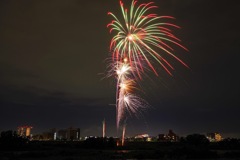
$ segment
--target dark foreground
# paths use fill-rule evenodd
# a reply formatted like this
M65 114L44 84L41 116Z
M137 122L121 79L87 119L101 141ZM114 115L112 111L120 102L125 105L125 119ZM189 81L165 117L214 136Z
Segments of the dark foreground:
M1 146L0 154L1 160L66 160L99 159L99 160L104 159L240 159L240 150L239 145L227 144L211 143L207 145L200 145L184 144L179 142L175 143L165 142L127 142L124 147L118 147L112 142L102 142L95 140L90 141L92 142L80 141L72 142L68 142L32 141L27 143L23 145L21 144L13 146L11 144L3 146Z

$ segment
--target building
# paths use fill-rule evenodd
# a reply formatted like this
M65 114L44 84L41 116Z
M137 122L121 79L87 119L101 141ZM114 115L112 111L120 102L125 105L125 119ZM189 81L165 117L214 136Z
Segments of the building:
M45 132L41 133L43 134L34 135L33 138L34 140L47 141L56 141L54 140L68 141L66 140L71 141L80 140L80 128L76 128L70 127L71 128L57 130L56 128L50 129L49 131Z
M57 134L57 138L60 140L67 140L67 130L66 129L62 129L58 131Z
M135 135L135 139L140 138L148 138L150 136L147 134L141 134L136 136Z
M67 129L62 129L57 132L56 135L57 139L62 140L80 140L80 128L75 128L71 127Z
M159 134L158 137L158 141L165 142L170 142L168 141L172 142L176 142L179 141L179 136L176 134L170 129L168 133L166 134Z
M147 141L149 139L149 135L147 134L139 134L141 135L137 135L134 137L134 141Z
M80 140L80 128L73 128L71 127L67 129L67 140Z
M166 136L167 140L171 141L172 142L177 142L179 140L179 136L178 136L170 129L168 134Z
M164 142L165 140L166 142L166 138L165 134L159 134L158 137L158 141Z
M25 137L29 137L30 139L31 135L31 129L34 127L30 126L20 126L17 128L17 132L18 136Z
M220 133L216 132L212 133L207 133L207 136L206 136L209 141L212 142L218 142L222 140L222 135L221 137Z

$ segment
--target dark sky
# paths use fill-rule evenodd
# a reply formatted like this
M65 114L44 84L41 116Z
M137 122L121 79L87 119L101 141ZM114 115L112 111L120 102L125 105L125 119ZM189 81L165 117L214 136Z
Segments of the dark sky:
M54 128L80 127L82 131L82 136L89 135L101 135L101 122L105 117L107 125L107 135L117 136L115 121L115 107L111 104L115 104L115 82L113 78L103 79L107 64L105 60L110 56L109 49L109 44L111 37L106 26L112 19L107 14L108 10L120 15L118 0L90 0L85 2L81 0L0 0L0 7L0 130L15 129L20 125L30 125L34 127L33 132L37 133ZM141 118L129 117L127 123L127 135L133 135L143 133L154 135L165 133L172 128L179 136L194 133L221 132L223 136L240 137L240 132L239 79L239 52L240 46L239 15L238 11L240 6L237 0L228 1L210 0L154 0L159 7L155 12L161 15L170 15L176 17L175 23L183 28L174 32L182 39L182 43L191 51L185 52L178 48L175 53L188 64L191 69L186 68L173 61L176 70L172 78L161 70L159 78L150 72L141 83L142 96L151 104L151 108L145 112ZM124 0L125 4L130 1Z

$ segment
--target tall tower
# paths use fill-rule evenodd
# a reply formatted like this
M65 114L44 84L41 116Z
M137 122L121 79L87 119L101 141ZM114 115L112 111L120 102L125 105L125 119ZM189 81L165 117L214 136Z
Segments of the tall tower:
M106 127L105 118L102 123L103 127L102 125L103 129L103 139L105 137L106 129Z

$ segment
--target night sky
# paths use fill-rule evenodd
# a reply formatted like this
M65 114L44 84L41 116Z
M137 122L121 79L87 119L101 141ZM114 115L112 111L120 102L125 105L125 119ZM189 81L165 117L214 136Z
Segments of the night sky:
M111 36L106 26L112 19L106 12L111 11L119 16L120 12L118 0L91 0L87 1L79 0L0 0L0 131L11 129L16 130L17 126L24 125L33 125L33 133L39 133L54 128L60 128L77 127L81 128L81 135L101 135L101 123L105 117L107 128L107 136L113 136L119 135L116 130L115 119L115 80L111 78L104 79L107 64L106 59L110 57L109 46ZM154 0L159 7L155 12L161 15L170 15L176 17L174 23L180 25L182 29L174 31L176 35L181 38L183 44L191 51L187 52L181 49L176 49L176 54L189 65L190 69L184 67L176 61L171 62L176 68L173 78L160 69L158 78L152 73L147 73L145 79L140 82L142 91L141 96L145 98L151 106L141 117L128 117L126 136L132 136L137 134L146 133L155 136L160 133L166 133L170 129L182 136L193 133L219 132L225 137L240 137L239 75L240 48L239 3L235 0L230 1L208 0ZM125 5L131 1L125 0ZM139 0L140 3L146 0Z

